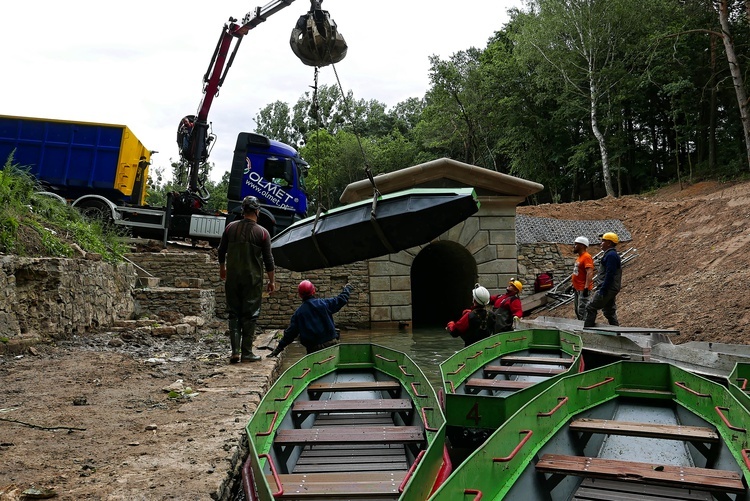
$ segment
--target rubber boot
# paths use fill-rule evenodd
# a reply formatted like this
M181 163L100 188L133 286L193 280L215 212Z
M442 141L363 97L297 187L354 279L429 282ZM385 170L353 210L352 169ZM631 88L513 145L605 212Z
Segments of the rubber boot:
M231 352L230 363L236 363L240 362L241 356L241 345L242 333L241 335L239 320L235 318L229 318L229 333L231 348Z
M253 320L244 320L242 323L242 336L241 351L242 355L241 358L242 362L254 362L260 360L261 357L253 353L253 344L255 333L256 322L254 318Z

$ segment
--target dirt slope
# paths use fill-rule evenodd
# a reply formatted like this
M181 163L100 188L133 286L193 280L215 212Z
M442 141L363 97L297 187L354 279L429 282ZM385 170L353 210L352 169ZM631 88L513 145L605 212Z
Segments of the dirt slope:
M564 219L620 219L632 235L634 240L621 243L618 250L636 247L639 256L625 267L623 273L623 289L618 298L618 316L623 325L677 329L682 334L673 338L673 342L678 343L696 340L743 344L750 344L750 258L747 245L750 241L750 182L731 184L715 182L703 182L681 189L677 186L670 186L647 196L633 196L564 204L519 207L518 213L526 215ZM572 317L572 308L566 307L542 314Z

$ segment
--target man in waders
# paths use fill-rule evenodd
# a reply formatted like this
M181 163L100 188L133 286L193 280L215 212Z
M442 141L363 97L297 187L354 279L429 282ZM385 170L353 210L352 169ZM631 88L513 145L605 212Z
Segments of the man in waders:
M268 231L257 223L260 207L258 199L253 196L247 196L242 201L243 219L231 223L225 228L218 250L218 257L220 269L220 278L225 281L226 299L231 347L230 363L260 361L260 356L255 355L252 350L257 319L260 313L262 298L264 269L268 278L267 291L272 294L275 290L274 275L275 267L270 244L271 237Z

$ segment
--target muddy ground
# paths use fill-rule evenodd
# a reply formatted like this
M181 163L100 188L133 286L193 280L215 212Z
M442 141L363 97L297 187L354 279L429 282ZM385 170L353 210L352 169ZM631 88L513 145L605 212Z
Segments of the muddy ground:
M154 338L144 328L98 334L34 348L21 356L0 356L0 501L23 499L21 493L29 488L52 489L59 500L193 500L231 497L229 480L238 469L242 431L280 362L269 358L255 364L227 365L228 344L221 323L204 327L191 337ZM618 299L621 324L680 330L675 343L694 340L750 344L750 300L747 293L750 274L750 257L747 251L750 240L750 183L728 184L708 181L681 189L675 185L649 195L557 205L519 207L519 214L565 219L621 219L634 238L618 248L636 247L638 255L623 271L624 288ZM569 306L541 314L573 317ZM176 388L172 399L165 388Z

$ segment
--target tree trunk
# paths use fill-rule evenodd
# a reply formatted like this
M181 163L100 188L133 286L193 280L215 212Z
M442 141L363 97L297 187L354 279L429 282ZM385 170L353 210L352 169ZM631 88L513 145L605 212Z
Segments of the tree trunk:
M715 172L717 166L716 143L717 114L717 95L718 93L716 80L716 36L712 35L710 43L711 50L710 55L711 76L710 83L711 87L710 92L709 121L708 148L709 146L709 168L710 172Z
M605 137L602 133L599 128L597 117L597 101L595 84L592 79L590 79L591 85L590 95L591 113L591 125L592 131L599 144L602 162L603 180L607 196L615 196L612 184L609 160Z
M747 92L745 91L743 78L735 52L729 24L729 11L728 0L719 0L719 19L723 33L722 37L737 98L745 139L748 167L750 170L750 117L748 114Z

